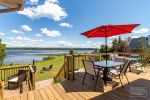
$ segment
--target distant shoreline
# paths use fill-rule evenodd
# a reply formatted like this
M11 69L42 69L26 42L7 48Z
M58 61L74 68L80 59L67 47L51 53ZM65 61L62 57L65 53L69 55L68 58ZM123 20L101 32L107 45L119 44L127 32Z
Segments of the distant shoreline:
M9 47L5 49L10 50L71 50L69 49L78 50L94 50L96 48L43 48L29 47L10 47L12 48Z

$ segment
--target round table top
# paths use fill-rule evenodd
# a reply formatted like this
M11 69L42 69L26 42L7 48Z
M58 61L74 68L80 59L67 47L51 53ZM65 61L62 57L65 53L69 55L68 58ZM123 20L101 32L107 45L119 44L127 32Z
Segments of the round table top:
M100 61L94 62L94 65L101 67L107 68L116 67L124 64L124 62L113 61L109 60L106 61L105 59L104 61Z

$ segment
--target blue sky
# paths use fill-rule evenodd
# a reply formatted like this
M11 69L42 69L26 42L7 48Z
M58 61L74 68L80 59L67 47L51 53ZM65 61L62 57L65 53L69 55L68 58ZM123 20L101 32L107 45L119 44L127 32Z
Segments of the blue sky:
M129 24L133 23L138 24L142 24L131 33L133 34L121 35L123 39L129 36L136 38L142 36L148 36L149 34L150 25L149 20L150 16L149 12L150 8L149 3L150 5L150 0L26 0L24 10L19 12L6 13L0 15L0 21L1 25L0 30L0 37L5 44L9 47L98 47L105 42L103 38L96 38L88 39L80 34L83 32L104 24ZM108 39L110 44L113 37Z

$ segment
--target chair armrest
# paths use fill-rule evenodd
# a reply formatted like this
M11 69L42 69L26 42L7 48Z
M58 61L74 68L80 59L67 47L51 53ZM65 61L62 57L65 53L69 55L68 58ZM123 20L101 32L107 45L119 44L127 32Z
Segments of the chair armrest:
M19 74L15 74L10 76L9 75L8 80L12 79L19 76L17 75Z

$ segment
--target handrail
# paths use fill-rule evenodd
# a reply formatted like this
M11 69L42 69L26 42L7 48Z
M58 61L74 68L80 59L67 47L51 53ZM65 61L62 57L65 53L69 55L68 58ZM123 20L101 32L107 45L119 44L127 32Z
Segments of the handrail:
M19 68L30 67L28 66L21 66L19 67L4 67L0 68L0 70L4 70L11 69Z
M67 63L66 56L64 58L64 63L59 71L54 78L54 82L58 82L62 80L61 79L60 77L66 78L65 77L65 67ZM63 71L64 75L60 76L60 75Z

